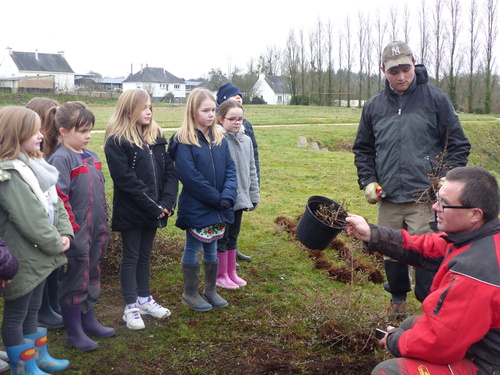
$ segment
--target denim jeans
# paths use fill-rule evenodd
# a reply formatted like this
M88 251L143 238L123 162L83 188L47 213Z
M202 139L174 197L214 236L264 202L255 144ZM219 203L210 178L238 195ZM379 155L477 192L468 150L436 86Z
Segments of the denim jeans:
M190 264L194 264L198 263L198 256L199 252L203 249L203 260L213 262L217 261L217 240L207 243L208 242L203 242L197 239L186 229L186 242L183 256L182 263Z

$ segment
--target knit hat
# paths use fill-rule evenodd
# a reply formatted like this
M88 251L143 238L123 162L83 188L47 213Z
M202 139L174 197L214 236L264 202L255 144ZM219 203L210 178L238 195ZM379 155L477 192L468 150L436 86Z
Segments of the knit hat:
M217 99L217 103L220 105L221 104L228 99L236 95L240 95L243 99L243 96L239 89L231 83L227 83L221 86L220 86L218 90L216 95Z
M385 69L386 70L396 67L400 65L413 65L414 61L412 52L408 45L401 41L393 41L386 46L383 51L382 58L382 62Z

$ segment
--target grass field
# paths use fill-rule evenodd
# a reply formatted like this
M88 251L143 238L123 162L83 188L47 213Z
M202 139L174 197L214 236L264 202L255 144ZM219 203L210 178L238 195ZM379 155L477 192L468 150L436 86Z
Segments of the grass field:
M120 254L118 236L114 235L103 268L104 272L101 299L97 307L97 314L105 324L114 326L118 332L114 338L98 339L100 347L92 353L82 353L65 347L63 330L49 330L49 344L53 355L70 359L71 365L65 374L324 374L360 375L368 374L377 362L388 357L377 346L372 334L374 327L384 327L387 322L381 314L390 298L379 283L372 282L367 272L355 270L354 260L359 259L380 272L380 260L373 255L364 253L358 244L341 235L340 239L348 247L347 255L335 248L329 248L323 252L307 251L286 228L275 223L278 217L287 219L292 226L303 212L308 196L320 195L349 202L349 212L361 214L374 223L376 218L376 207L367 204L357 185L357 176L350 150L360 116L360 109L319 107L247 106L245 115L252 122L259 145L261 165L261 202L257 210L244 214L240 244L241 252L252 256L252 262L241 263L240 274L249 284L237 290L220 290L220 294L229 301L229 307L197 314L181 303L182 279L180 262L184 233L174 226L175 216L170 220L168 227L159 231L153 254L152 292L156 300L172 310L172 316L163 322L145 317L146 329L135 332L128 330L121 321L123 305L117 274L117 266ZM499 145L500 141L499 121L494 116L464 115L461 119L473 146L469 164L484 166L500 177ZM169 137L182 121L184 107L180 106L155 105L154 116ZM108 105L91 105L96 117L96 129L103 129L114 108ZM317 151L297 147L298 136L304 136L323 144L330 151ZM89 147L98 152L104 161L102 149L103 133L95 132ZM417 314L420 306L410 294L410 310ZM349 276L341 281L334 269L342 270ZM111 180L106 172L108 194L112 192ZM329 268L322 267L321 262L330 264Z

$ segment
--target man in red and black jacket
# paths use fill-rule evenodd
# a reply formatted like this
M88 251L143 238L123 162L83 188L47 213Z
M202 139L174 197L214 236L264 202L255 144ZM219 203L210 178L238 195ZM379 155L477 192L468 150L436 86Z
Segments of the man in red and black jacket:
M437 227L442 232L428 235L412 236L406 231L368 225L361 216L349 215L347 233L367 243L367 247L406 264L437 271L431 287L431 292L422 304L423 314L405 319L399 328L388 327L388 334L379 342L397 358L382 362L372 371L373 375L418 374L500 374L500 219L500 195L497 181L488 171L479 167L459 167L448 172L446 179L440 190L433 208L437 215Z

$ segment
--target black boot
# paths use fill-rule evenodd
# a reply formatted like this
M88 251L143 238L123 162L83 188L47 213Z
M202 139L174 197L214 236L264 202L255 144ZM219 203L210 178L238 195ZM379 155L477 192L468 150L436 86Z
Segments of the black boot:
M203 260L204 272L204 290L203 295L212 306L217 307L226 307L229 303L219 295L216 291L216 282L218 270L218 261L214 262L211 262Z
M113 336L115 333L115 329L111 327L105 327L100 324L95 316L93 308L84 314L82 311L81 318L82 325L83 331L87 334L89 334L97 337L101 337L105 338Z
M82 351L92 351L98 347L98 343L92 340L87 336L83 330L82 324L81 309L79 306L61 306L61 310L65 328L66 330L66 341L68 345Z
M208 311L212 309L212 305L206 301L200 296L199 291L199 275L200 263L190 264L182 263L183 274L184 288L184 292L182 296L183 302L196 311ZM215 278L214 281L215 284Z
M43 291L42 302L38 312L38 323L43 326L50 328L61 328L64 326L62 317L52 309L50 302L49 295L49 287L46 281Z
M237 259L237 260L244 261L251 261L251 256L249 256L242 254L238 249L236 253Z
M48 290L48 295L51 307L52 307L53 311L60 315L61 315L61 310L59 304L59 292L58 279L59 269L56 269L47 277L46 282Z

